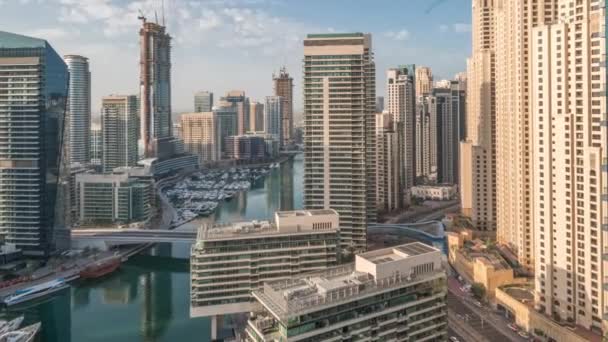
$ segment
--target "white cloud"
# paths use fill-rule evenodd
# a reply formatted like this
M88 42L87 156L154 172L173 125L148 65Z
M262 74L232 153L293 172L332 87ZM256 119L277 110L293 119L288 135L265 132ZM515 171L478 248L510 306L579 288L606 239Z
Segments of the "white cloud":
M399 31L389 31L385 33L385 37L386 36L395 40L402 41L408 39L410 35L409 31L403 29Z
M452 25L455 32L459 33L470 32L471 30L471 26L470 24L462 23L457 23Z
M449 25L445 24L441 24L439 27L439 31L443 33L451 32L460 33L466 33L471 31L471 26L470 24L462 23L456 23Z
M43 28L37 29L30 31L24 33L25 35L39 38L47 40L61 40L65 39L69 37L71 38L78 35L80 33L76 30L69 30L62 28L55 27L53 28Z

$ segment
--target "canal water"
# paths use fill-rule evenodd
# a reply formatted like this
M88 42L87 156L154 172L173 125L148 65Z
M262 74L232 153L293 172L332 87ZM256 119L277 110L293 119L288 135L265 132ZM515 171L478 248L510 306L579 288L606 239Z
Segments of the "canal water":
M59 295L43 301L2 311L3 316L13 317L24 313L26 323L41 321L43 329L37 341L48 342L166 342L202 342L210 340L210 321L206 318L190 319L189 314L189 244L160 244L123 264L119 271L101 280L79 282ZM256 181L248 192L239 194L230 201L221 203L213 219L219 222L259 219L270 219L275 211L297 209L302 207L303 156L299 155L271 171L267 178ZM192 221L185 229L190 229L207 220Z

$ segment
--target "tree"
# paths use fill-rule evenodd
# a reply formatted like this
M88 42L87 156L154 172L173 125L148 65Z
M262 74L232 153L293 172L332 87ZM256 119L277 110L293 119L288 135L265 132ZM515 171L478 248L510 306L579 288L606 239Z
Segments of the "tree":
M473 283L471 287L471 291L474 297L480 300L484 299L486 294L486 289L484 285L480 283Z

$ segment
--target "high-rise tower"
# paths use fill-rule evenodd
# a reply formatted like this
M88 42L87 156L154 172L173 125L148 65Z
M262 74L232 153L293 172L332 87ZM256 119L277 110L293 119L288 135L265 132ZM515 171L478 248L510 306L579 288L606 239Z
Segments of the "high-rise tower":
M72 163L80 163L84 165L90 161L90 138L91 116L91 75L89 69L89 63L87 58L79 55L65 55L64 59L67 65L69 73L69 90L67 106L67 111L68 133L69 141L67 141L70 161Z
M385 100L388 113L392 115L394 123L400 122L404 124L400 128L404 130L403 134L404 148L402 149L404 154L403 161L405 169L403 184L407 192L414 186L416 173L416 158L415 154L416 148L415 122L416 112L415 79L415 65L404 65L397 68L388 69L387 76L386 92L387 96Z
M472 54L467 63L467 119L466 140L460 143L460 169L461 207L464 215L469 216L478 230L496 230L496 135L495 62L495 0L473 0L472 39Z
M376 220L375 135L375 65L373 59L371 35L360 33L345 33L343 34L310 34L304 41L304 109L305 131L304 136L305 154L304 201L306 209L335 209L340 215L342 247L357 250L366 250L366 225Z
M416 92L416 96L417 100L421 96L425 95L430 93L433 87L433 75L430 67L418 66L415 70Z
M137 138L137 100L135 95L129 95L125 96L117 95L113 95L102 98L102 127L103 131L102 138L102 160L103 172L110 173L114 168L124 166L134 166L137 162L138 153Z
M15 244L27 254L46 255L56 247L60 248L69 239L64 220L67 213L62 206L69 204L69 198L62 197L70 186L62 186L68 183L69 171L65 166L66 152L62 145L64 134L64 121L68 91L68 70L66 64L47 41L0 31L0 95L0 133L3 137L0 142L0 233L6 242Z
M156 23L148 22L142 16L142 26L140 32L140 108L141 140L144 156L148 158L153 157L164 157L171 154L172 145L171 98L171 38L165 27Z
M274 95L281 97L283 101L281 118L282 122L282 129L283 129L281 145L289 144L293 139L293 79L287 72L286 68L282 67L278 75L273 75L273 81Z

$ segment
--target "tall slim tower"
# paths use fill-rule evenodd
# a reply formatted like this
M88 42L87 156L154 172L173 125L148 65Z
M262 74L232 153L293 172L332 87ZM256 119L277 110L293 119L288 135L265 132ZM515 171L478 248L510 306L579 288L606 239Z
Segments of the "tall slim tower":
M535 281L535 303L538 310L556 318L574 323L601 333L607 329L608 281L607 275L608 245L608 131L606 108L606 8L591 0L575 1L545 2L545 7L557 12L551 24L537 24L529 33L530 68L523 73L528 77L529 102L522 108L528 108L527 117L530 136L530 208L533 241ZM527 116L521 115L523 121Z
M339 212L342 242L345 249L366 250L366 232L367 224L376 220L375 134L375 65L373 59L371 35L360 33L344 33L342 34L310 34L304 41L304 109L305 131L304 136L305 154L304 201L306 209L334 209ZM348 69L349 73L344 73L343 69Z
M134 166L137 162L138 153L137 138L137 100L135 95L113 95L102 98L102 128L103 132L102 137L102 160L103 172L110 173L114 168L124 166Z
M416 148L415 127L416 107L415 84L415 65L404 65L397 68L392 68L387 71L386 98L386 109L393 117L393 121L404 123L401 127L404 131L403 136L404 146L403 151L404 155L403 162L405 169L403 184L407 193L414 186L416 173L416 159L415 154Z
M469 216L478 230L496 230L496 122L495 85L495 20L496 0L473 0L472 27L472 54L467 63L467 119L466 140L460 143L460 167L461 207L464 215Z
M387 112L376 114L376 139L377 147L376 154L377 200L379 212L386 212L402 208L404 197L403 192L404 188L402 183L404 179L403 150L404 146L403 137L404 132L402 122L395 122L392 115Z
M264 131L264 104L256 101L250 101L249 126L249 131Z
M278 75L273 75L273 81L274 95L279 96L283 99L282 112L282 127L283 131L282 135L281 146L290 143L293 139L293 79L287 72L286 68L282 67Z
M142 16L142 27L140 31L140 107L141 141L145 158L163 157L170 152L172 135L171 106L171 38L165 27L156 23L148 22Z
M67 108L68 135L69 139L67 143L71 163L79 163L84 165L90 161L90 138L91 116L91 75L89 69L89 63L87 58L79 55L65 55L64 59L67 65L69 72L69 90Z
M264 111L264 129L265 133L273 135L282 147L283 137L283 133L284 131L282 125L284 122L282 119L282 114L285 113L282 106L286 103L283 98L279 96L268 96L265 98Z
M532 59L539 52L532 49L532 43L538 39L532 33L533 28L554 22L557 18L558 0L520 1L505 1L496 9L496 95L496 144L496 175L497 237L499 242L509 245L518 258L520 263L531 268L534 262L534 222L533 217L534 197L532 185L533 168L532 161L532 149L534 144L532 134L532 119L535 114L531 113L532 89L531 81ZM561 1L565 4L570 1Z
M430 67L419 66L415 69L416 91L416 97L417 99L426 94L430 94L433 87L433 77L432 72Z
M64 122L68 92L68 70L64 61L46 40L0 31L0 95L0 133L3 137L0 141L0 232L6 242L15 244L27 254L45 256L56 247L60 248L63 243L60 239L69 237L63 221L67 212L61 207L69 203L69 197L65 198L62 189L69 190L69 186L61 182L69 182L69 172L65 166L66 151L62 145L64 137Z

